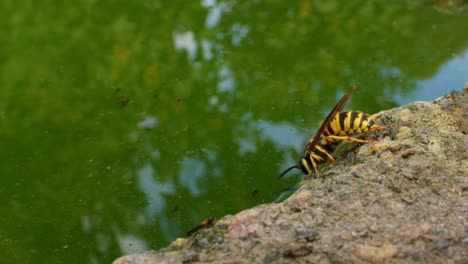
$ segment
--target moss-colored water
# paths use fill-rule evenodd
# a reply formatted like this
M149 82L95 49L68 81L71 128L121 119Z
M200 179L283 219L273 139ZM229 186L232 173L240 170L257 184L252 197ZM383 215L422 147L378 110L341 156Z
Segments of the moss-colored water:
M293 186L298 179L291 176L282 182L277 179L278 173L299 157L303 142L312 134L340 96L355 82L359 87L346 107L371 113L395 106L409 96L434 98L450 90L460 88L462 83L447 81L446 85L435 85L437 79L466 81L468 37L464 25L468 24L467 11L430 4L410 4L406 1L324 1L270 1L259 3L255 1L204 1L81 1L72 3L19 1L3 1L0 5L0 166L0 250L10 263L107 263L121 254L162 247L207 217L234 213L257 204L275 201L284 189ZM458 70L445 70L448 64Z

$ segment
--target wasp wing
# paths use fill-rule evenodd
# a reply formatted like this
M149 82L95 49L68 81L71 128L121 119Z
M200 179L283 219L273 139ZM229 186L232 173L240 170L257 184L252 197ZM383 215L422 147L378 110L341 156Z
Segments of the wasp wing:
M321 134L323 133L326 127L333 119L338 112L340 112L351 95L357 86L353 85L347 94L344 95L331 111L321 125L311 142L307 144L306 151L308 150L312 150L315 146L320 138Z

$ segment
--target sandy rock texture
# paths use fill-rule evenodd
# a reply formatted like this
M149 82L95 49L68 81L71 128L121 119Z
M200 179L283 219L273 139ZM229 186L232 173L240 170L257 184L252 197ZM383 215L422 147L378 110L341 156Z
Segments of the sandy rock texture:
M336 163L322 170L316 178L306 176L293 196L280 203L265 204L222 218L211 227L199 231L189 238L178 239L162 250L124 256L116 260L113 264L190 263L403 263L468 263L468 84L460 91L451 93L432 102L417 102L379 113L379 123L392 127L367 136L380 139L376 142L365 144L351 144L349 148L338 156Z

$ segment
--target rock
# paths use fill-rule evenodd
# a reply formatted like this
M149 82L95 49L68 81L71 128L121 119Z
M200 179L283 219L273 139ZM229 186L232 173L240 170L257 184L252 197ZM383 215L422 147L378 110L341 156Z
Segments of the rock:
M358 244L356 247L356 255L361 259L373 262L383 262L383 261L396 255L397 251L396 247L392 245L388 244L382 245L384 246L379 247L368 245L364 245Z
M182 263L186 262L217 263L328 263L332 262L349 263L429 263L465 263L468 258L468 84L459 92L453 92L432 102L418 102L379 113L379 122L391 128L376 132L368 137L379 138L379 141L361 145L355 143L349 150L337 156L337 162L325 168L315 177L306 177L293 195L281 203L265 204L219 219L212 227L204 229L185 239L179 239L161 250L125 256L116 260L114 264Z

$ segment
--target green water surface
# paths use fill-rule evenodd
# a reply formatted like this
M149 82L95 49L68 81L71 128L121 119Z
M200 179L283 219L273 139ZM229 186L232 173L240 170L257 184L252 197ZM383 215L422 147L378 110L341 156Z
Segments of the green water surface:
M232 0L176 1L21 1L5 0L0 3L0 211L0 250L4 263L109 263L120 255L163 247L209 216L221 217L259 204L272 202L299 180L300 173L296 171L281 181L277 178L279 172L296 161L307 138L312 135L337 100L353 83L359 86L345 108L373 113L415 100L431 100L468 82L468 15L463 1L454 1L458 6L444 5L444 1L312 1L236 1Z

